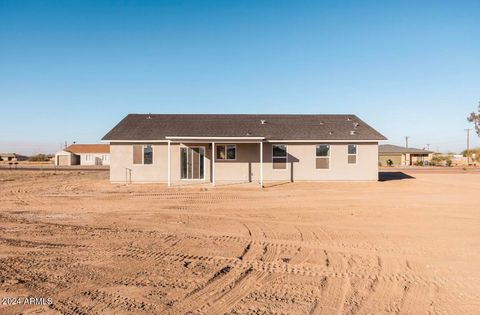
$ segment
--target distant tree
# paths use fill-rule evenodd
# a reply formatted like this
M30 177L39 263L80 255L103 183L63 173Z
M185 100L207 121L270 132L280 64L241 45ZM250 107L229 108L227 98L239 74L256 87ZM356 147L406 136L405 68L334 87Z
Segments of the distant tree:
M468 121L474 123L476 132L480 137L480 101L479 103L478 112L476 113L474 112L470 113L470 114L467 118Z
M474 161L479 161L480 163L480 147L476 148L473 148L467 151L467 150L462 151L462 155L465 157L470 156L470 158Z
M47 161L49 160L47 156L44 154L38 154L34 156L30 156L28 159L29 161L42 162Z

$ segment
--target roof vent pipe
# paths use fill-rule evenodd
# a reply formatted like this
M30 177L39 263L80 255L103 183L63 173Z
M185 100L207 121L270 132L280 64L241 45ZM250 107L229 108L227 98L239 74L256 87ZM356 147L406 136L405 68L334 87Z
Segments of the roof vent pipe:
M260 119L261 124L264 125L268 122L267 121L262 119L261 121Z
M152 119L151 114L150 112L147 117L147 119Z

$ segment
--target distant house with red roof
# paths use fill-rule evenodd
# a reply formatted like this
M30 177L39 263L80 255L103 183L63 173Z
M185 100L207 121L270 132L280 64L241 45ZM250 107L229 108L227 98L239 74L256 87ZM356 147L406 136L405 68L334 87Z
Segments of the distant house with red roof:
M59 166L82 165L88 166L99 165L110 165L110 146L107 144L74 144L67 147L63 150L56 153L55 158L55 165Z

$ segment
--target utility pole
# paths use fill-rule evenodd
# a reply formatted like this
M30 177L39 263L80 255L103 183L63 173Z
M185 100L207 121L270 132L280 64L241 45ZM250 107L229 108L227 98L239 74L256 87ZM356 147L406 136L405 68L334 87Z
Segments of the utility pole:
M406 149L407 147L408 149L408 141L410 137L409 136L405 136Z
M427 149L429 152L430 148L430 144L425 145L427 146Z
M470 153L469 151L470 147L469 143L470 137L469 135L471 130L472 129L468 128L464 130L466 131L467 148L466 154L467 158L467 165L470 165Z

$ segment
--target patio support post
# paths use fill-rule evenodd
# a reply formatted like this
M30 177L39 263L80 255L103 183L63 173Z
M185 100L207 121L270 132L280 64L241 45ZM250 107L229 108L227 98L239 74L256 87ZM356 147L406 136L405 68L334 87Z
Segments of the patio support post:
M171 140L168 140L167 158L167 168L168 166L167 173L167 178L169 188L171 185Z
M216 153L215 142L212 142L212 186L215 186L215 161Z
M263 141L261 141L260 144L260 184L262 188L264 187L263 182Z

